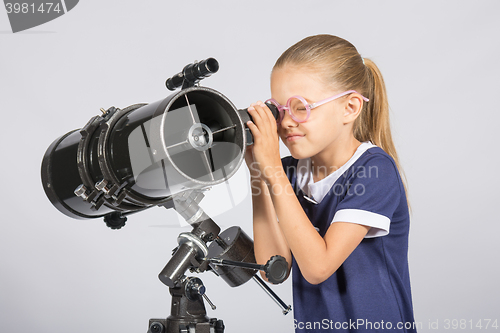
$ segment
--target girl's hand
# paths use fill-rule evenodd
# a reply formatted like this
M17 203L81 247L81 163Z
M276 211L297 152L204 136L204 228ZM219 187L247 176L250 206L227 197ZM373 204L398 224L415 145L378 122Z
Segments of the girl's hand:
M279 172L283 172L281 160L279 152L279 137L278 137L276 121L268 107L260 101L251 105L248 109L249 114L253 117L253 122L249 121L247 125L250 129L253 136L254 144L248 148L245 155L245 159L252 173L257 173L260 178L268 183L270 179Z

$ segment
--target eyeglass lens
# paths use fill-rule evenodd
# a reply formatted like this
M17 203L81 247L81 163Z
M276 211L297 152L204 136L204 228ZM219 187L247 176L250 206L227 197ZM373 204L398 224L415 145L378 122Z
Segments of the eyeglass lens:
M308 113L306 105L299 99L297 98L291 98L290 103L290 110L294 118L299 121L304 121L307 117Z

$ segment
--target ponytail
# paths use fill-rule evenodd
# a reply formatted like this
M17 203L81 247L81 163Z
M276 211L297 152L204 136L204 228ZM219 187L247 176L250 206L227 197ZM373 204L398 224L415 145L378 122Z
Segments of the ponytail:
M357 140L362 142L369 141L381 148L392 157L402 178L406 195L408 196L407 185L407 181L399 161L398 155L391 134L389 112L389 107L385 84L383 77L379 69L374 62L369 59L365 58L363 62L365 66L367 87L366 92L369 102L365 103L362 111L356 120L353 127L354 136Z

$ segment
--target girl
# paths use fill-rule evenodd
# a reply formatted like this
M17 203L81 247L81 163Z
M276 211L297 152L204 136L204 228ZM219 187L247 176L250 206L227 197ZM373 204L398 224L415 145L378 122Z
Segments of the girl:
M298 333L331 330L350 332L367 331L416 332L413 315L407 255L408 249L409 215L405 187L400 176L397 156L390 132L388 104L383 77L373 62L362 58L352 44L338 37L327 35L307 37L284 52L273 67L271 78L272 103L281 111L277 122L263 102L253 103L248 110L254 121L247 123L254 137L254 145L248 148L245 158L251 173L255 248L256 262L265 262L273 255L278 254L286 258L293 268L294 325ZM278 135L290 151L291 155L280 160Z

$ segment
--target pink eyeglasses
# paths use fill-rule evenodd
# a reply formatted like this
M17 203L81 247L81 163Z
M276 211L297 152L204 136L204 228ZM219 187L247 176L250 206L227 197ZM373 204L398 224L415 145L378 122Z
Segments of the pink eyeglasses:
M297 95L289 98L287 102L286 106L280 104L273 98L266 100L266 103L270 102L278 108L280 116L277 123L281 122L284 116L284 111L287 110L292 119L297 122L301 123L305 122L309 118L311 110L319 106L344 96L353 93L359 93L354 90L349 90L331 97L312 104L308 104L306 100L302 97ZM364 101L368 103L369 99L360 94Z

